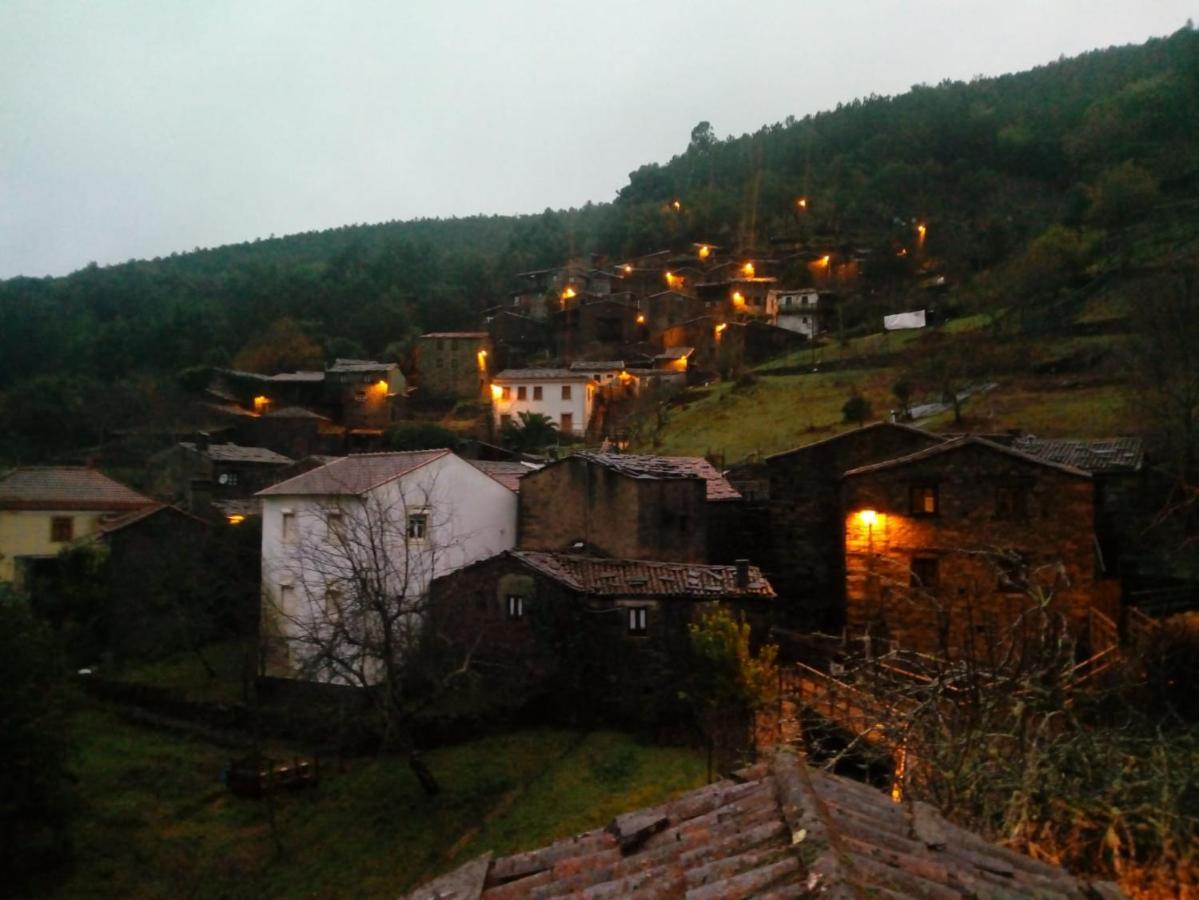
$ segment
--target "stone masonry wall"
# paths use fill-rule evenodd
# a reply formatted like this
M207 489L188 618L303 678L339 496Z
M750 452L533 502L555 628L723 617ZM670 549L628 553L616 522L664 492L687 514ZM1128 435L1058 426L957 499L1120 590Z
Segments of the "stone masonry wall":
M868 630L908 648L953 655L970 651L984 658L1000 656L1023 625L1041 618L1021 618L1041 597L1052 597L1049 609L1064 616L1079 637L1085 636L1088 607L1112 617L1118 616L1119 585L1098 573L1095 539L1095 492L1092 480L972 445L917 463L847 478L844 485L847 624L852 634ZM911 486L935 487L939 509L935 515L911 515ZM1013 513L996 499L999 491L1022 492L1025 513ZM860 514L862 509L876 512L873 524Z

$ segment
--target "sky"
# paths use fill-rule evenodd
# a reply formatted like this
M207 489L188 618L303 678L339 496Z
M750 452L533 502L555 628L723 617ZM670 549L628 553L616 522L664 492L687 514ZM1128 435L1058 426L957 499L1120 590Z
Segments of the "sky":
M720 137L830 108L859 96L902 93L913 85L1017 71L1099 47L1141 42L1182 28L1196 4L1169 0L895 0L716 2L704 0L495 0L340 0L334 3L291 0L0 0L0 277L62 275L95 261L104 264L340 225L422 217L533 212L611 200L635 168L683 152L696 123L708 120Z

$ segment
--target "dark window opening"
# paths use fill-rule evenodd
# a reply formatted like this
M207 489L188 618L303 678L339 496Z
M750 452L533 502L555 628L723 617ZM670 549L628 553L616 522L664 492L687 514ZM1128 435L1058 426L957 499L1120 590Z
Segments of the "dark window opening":
M910 587L929 589L936 587L938 580L938 559L933 557L917 557L912 559Z
M1018 486L1001 486L996 487L995 498L995 518L1003 520L1023 520L1028 518L1028 494L1025 488Z
M69 516L56 516L51 518L51 542L70 542L73 538L73 518Z

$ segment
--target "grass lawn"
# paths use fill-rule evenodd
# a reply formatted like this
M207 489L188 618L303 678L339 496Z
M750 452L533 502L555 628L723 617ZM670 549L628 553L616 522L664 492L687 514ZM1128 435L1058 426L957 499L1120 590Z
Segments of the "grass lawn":
M246 660L247 647L244 639L235 639L205 645L198 653L179 653L155 662L138 664L124 669L113 676L118 681L143 684L173 690L182 698L197 702L234 703L242 701L242 676ZM210 675L204 664L205 660L215 674Z
M276 831L282 850L276 851L265 802L230 795L219 780L230 751L198 741L131 725L98 708L84 708L76 718L77 751L75 764L82 806L74 831L76 864L51 897L394 897L407 887L491 849L502 854L541 845L560 836L603 825L617 812L656 802L704 782L703 754L685 749L647 746L624 734L541 729L488 738L427 753L426 760L444 788L439 797L426 798L403 760L385 757L352 760L340 773L327 764L317 790L280 794L275 805Z
M642 446L637 450L672 455L723 454L729 464L754 453L769 454L829 436L850 426L843 423L841 408L855 389L867 398L877 414L886 412L895 401L889 395L896 376L892 369L864 369L811 374L761 377L751 387L739 388L729 382L715 384L707 395L682 407L672 407L656 447Z

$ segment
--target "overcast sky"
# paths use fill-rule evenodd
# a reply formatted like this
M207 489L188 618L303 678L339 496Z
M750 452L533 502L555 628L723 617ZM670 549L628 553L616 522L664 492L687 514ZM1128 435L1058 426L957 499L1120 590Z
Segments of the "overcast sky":
M873 0L749 2L570 0L476 2L241 0L77 0L0 0L0 277L67 273L93 260L102 264L330 226L426 216L529 212L610 200L637 166L682 152L697 121L709 119L718 135L741 134L792 115L803 116L870 93L895 94L919 83L1016 71L1097 47L1140 42L1181 28L1196 4L1169 0L971 0Z

